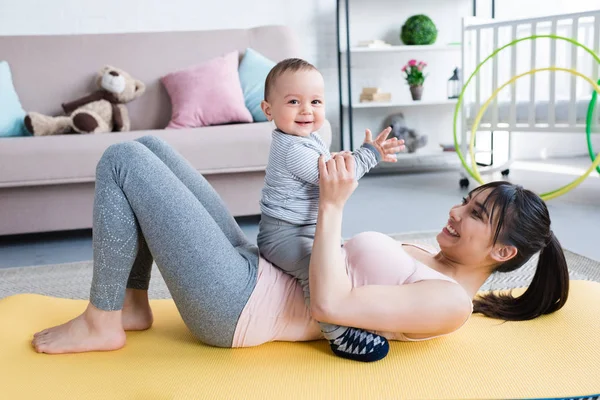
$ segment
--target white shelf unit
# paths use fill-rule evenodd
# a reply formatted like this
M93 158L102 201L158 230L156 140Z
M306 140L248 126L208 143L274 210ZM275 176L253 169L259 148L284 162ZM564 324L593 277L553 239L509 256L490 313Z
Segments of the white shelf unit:
M353 53L375 53L398 52L402 52L431 51L454 51L461 52L461 46L457 44L439 45L432 45L393 45L389 46L373 47L361 46L351 47L350 50ZM347 50L343 49L341 53L345 53Z
M340 89L341 147L346 150L354 150L362 144L365 128L370 129L374 135L384 129L383 122L388 115L399 113L403 114L408 128L428 137L428 144L414 153L399 153L397 163L381 163L375 170L406 172L431 169L442 170L453 168L460 169L460 161L455 152L443 151L440 144L453 144L452 122L457 99L447 99L447 82L455 68L462 68L462 45L458 43L461 39L461 23L463 17L472 15L472 2L468 0L449 2L445 0L424 0L418 3L404 1L392 2L381 0L373 0L367 3L359 0L343 0L342 14L345 18L345 34L345 43L339 42L340 72ZM438 36L436 42L430 45L403 45L399 40L400 27L407 18L417 14L425 14L430 16L438 28ZM411 59L427 62L426 72L430 74L426 78L422 100L413 101L400 68ZM387 102L359 102L359 96L363 87L379 87L384 92L391 92L392 100ZM361 40L381 39L392 45L370 47L357 45Z
M356 109L373 108L394 108L431 106L444 105L448 105L455 106L457 102L457 99L442 99L438 100L432 100L405 102L364 102L356 103L351 106ZM343 106L344 108L348 108L349 104L345 103Z
M397 161L394 163L380 163L373 171L384 172L390 171L397 172L412 172L415 170L425 171L430 170L436 170L459 169L461 166L460 161L455 152L445 151L440 150L436 151L432 149L414 153L401 153L397 155Z
M380 172L396 172L401 171L410 172L416 170L424 171L429 170L460 169L461 165L458 157L455 152L443 151L441 147L438 143L429 143L427 147L420 149L413 153L401 153L397 154L397 162L393 163L381 163L373 171ZM367 102L352 104L356 112L368 112L373 109L386 110L394 109L403 110L406 108L422 108L431 112L440 108L447 114L448 109L453 110L457 103L457 99L442 99L438 100L399 102ZM343 108L348 109L348 104L344 104Z

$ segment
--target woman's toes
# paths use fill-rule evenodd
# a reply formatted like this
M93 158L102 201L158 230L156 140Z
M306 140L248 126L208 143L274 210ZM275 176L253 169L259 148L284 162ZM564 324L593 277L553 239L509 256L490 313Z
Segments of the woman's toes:
M34 337L38 337L46 334L47 333L47 329L45 329L43 330L38 332L34 334Z

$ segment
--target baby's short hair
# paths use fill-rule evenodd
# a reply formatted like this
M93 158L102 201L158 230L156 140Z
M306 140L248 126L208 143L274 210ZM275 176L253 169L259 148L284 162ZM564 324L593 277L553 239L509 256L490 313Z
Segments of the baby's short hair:
M268 95L271 89L275 85L277 78L286 72L293 72L311 70L319 71L312 64L302 59L296 58L289 58L281 61L274 66L270 71L265 81L264 99L267 101Z

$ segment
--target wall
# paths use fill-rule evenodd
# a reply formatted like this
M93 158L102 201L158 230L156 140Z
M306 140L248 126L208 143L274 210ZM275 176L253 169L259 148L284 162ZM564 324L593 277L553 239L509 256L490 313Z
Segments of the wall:
M337 149L339 120L335 23L336 2L332 0L306 0L301 2L288 0L257 0L250 2L239 0L225 0L205 2L190 0L112 0L97 1L84 0L0 0L0 35L83 33L221 29L273 24L285 24L295 29L299 36L304 57L318 67L325 77L327 85L328 118L334 127L333 149ZM471 0L450 1L446 0L422 0L417 3L392 0L352 0L352 41L380 37L397 42L397 32L403 21L412 13L421 12L432 15L440 29L440 41L454 41L459 39L457 32L460 16L471 14ZM531 1L515 0L498 0L496 4L496 18L518 18L546 14L583 11L598 8L598 0L571 0L567 3L560 0ZM538 138L546 143L545 155L571 154L585 150L585 140L571 148L565 149L565 142L574 138L567 135L543 135ZM385 75L388 82L392 80L397 92L407 96L407 88L403 86L398 70L405 61L407 53L390 59L381 58L376 62L388 65L390 73ZM515 140L517 158L540 157L530 137ZM386 84L381 73L369 70L367 61L362 76L358 74L357 86ZM360 126L378 127L382 115L366 115ZM430 96L435 86L440 91L446 90L440 86L455 60L451 60L444 71L444 77L425 89ZM477 0L478 15L488 16L490 0ZM426 108L415 114L415 123L419 128L427 118ZM445 115L448 110L436 108L434 112L443 111ZM435 81L433 74L429 83Z
M0 35L104 33L151 31L197 30L240 28L274 24L289 25L299 36L303 57L317 66L325 77L327 88L326 94L328 105L327 116L334 129L334 148L338 142L337 136L339 116L335 18L336 1L332 0L306 0L301 2L289 0L258 0L250 2L242 0L197 1L191 0L107 0L100 1L81 0L0 0Z

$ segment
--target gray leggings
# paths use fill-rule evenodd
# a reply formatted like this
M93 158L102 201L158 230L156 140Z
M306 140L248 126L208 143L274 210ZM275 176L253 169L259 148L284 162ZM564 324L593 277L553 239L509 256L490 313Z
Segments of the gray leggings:
M198 339L207 344L222 347L231 347L236 326L241 313L255 287L257 278L258 248L249 242L213 188L187 161L165 142L155 137L146 136L137 140L115 144L108 148L97 165L93 223L93 243L94 267L90 298L92 304L102 310L122 310L126 288L148 290L151 268L154 258L185 324Z

